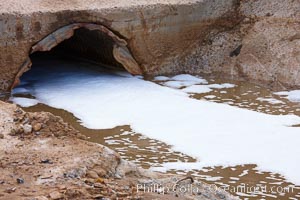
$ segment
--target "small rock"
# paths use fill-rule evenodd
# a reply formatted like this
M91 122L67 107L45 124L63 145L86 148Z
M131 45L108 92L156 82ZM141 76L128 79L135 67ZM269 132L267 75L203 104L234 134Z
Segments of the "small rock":
M23 123L26 124L30 121L29 120L28 115L26 115L23 120Z
M78 133L78 138L82 140L87 140L87 137L85 135L79 134Z
M221 199L225 199L226 198L224 194L217 192L217 196Z
M245 24L246 23L247 23L251 21L251 19L247 17L244 19Z
M48 198L44 196L37 196L39 197L35 197L34 200L48 200Z
M39 179L50 179L54 176L53 175L47 174L39 177L41 178Z
M51 159L43 159L39 162L45 164L52 164L54 163L49 160Z
M122 198L129 196L129 193L122 192L118 192L117 195L117 197L124 197Z
M95 181L95 182L105 184L105 183L104 179L100 178L97 178Z
M105 170L101 168L95 168L94 170L98 175L100 177L106 177L107 174Z
M24 124L26 125L23 125L23 129L25 134L28 134L32 132L32 126L28 124Z
M0 139L4 139L4 134L0 133Z
M13 188L8 188L4 191L7 193L11 193L16 191L16 187L11 187Z
M24 183L24 179L22 178L17 178L17 183L19 184L23 184Z
M116 173L114 178L118 179L122 179L122 176L118 174L117 175Z
M15 129L12 129L10 135L14 136L22 134L24 131L22 127L20 126Z
M65 178L77 178L82 176L86 173L85 172L82 168L78 168L73 170L72 170L68 172L65 172L64 175Z
M40 131L42 127L42 124L41 123L37 123L32 126L32 127L35 132Z
M65 194L68 198L69 199L80 199L82 198L78 198L82 195L82 192L81 191L76 189L68 188L65 193Z
M16 134L19 135L24 133L24 130L23 125L20 125L20 126L16 128Z
M14 111L14 112L18 114L22 114L24 112L22 110L18 108L18 109Z
M56 200L64 198L63 197L63 196L60 192L56 191L52 192L49 194L49 195L51 199Z
M97 196L96 194L93 198L93 199L98 200L103 200L105 197L103 195L99 194Z
M64 185L61 185L57 187L61 190L66 190L68 188ZM72 190L71 188L70 190Z
M95 179L98 179L99 177L97 173L95 171L91 170L87 172L87 177Z
M35 135L40 135L42 133L40 132L35 132Z
M95 183L94 186L94 188L104 188L104 186L100 183Z
M15 129L11 129L10 133L8 134L11 136L15 136L16 134L16 130Z
M88 179L85 179L84 183L90 186L92 186L94 183L94 179L86 178Z

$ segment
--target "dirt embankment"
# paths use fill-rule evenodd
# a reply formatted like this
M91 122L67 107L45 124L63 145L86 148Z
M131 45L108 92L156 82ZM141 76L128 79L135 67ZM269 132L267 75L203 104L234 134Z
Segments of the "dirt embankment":
M270 87L274 89L295 89L300 88L300 51L299 47L300 43L300 1L290 0L239 0L235 10L238 22L232 27L225 27L221 29L217 27L212 27L200 42L196 42L183 54L178 56L176 62L170 63L157 71L160 73L182 70L188 73L197 74L204 73L222 77L226 76L233 79L244 79Z
M120 155L104 146L97 144L85 141L84 136L62 120L61 118L45 112L37 113L26 113L15 105L5 103L0 101L0 186L0 199L37 199L41 200L48 199L153 199L199 199L234 199L233 197L224 192L211 192L209 186L203 183L189 178L185 180L180 181L183 177L179 177L156 173L142 169L131 163L120 158ZM199 188L193 192L180 193L179 188L182 187L191 188ZM158 188L160 184L165 187L165 191ZM173 190L175 185L177 190ZM148 191L144 193L144 188ZM167 186L170 190L166 191Z
M117 37L125 41L124 46L121 48L107 49L114 45L101 45L95 38L94 42L84 42L84 44L91 44L88 55L94 55L95 59L104 57L93 45L104 49L105 53L119 50L114 57L126 67L135 65L135 72L151 75L164 74L173 74L185 72L195 74L207 73L207 74L227 76L235 79L242 78L261 83L276 88L300 88L300 59L299 46L300 2L296 0L221 0L217 1L205 0L172 0L140 1L129 0L109 1L90 0L82 1L67 0L63 1L37 0L0 0L0 91L9 91L22 73L30 68L29 55L33 52L31 48L43 39L59 29L69 25L81 23L97 24L103 26ZM60 32L59 38L64 38L71 32ZM47 49L49 44L45 44L44 49ZM82 50L82 45L72 45L77 46Z

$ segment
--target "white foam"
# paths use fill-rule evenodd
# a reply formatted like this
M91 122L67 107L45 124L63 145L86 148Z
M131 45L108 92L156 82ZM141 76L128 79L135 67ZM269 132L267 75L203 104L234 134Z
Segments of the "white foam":
M208 99L213 99L217 97L214 95L206 95L205 98Z
M153 79L156 81L166 81L170 80L170 78L165 76L157 76Z
M183 75L178 75L171 78L173 80L162 83L165 86L173 88L178 89L182 88L182 92L183 91L187 93L192 93L196 94L207 93L212 91L212 89L217 89L232 88L236 86L233 84L228 83L220 84L200 85L198 84L207 84L207 82L205 79L185 74L181 74Z
M236 86L233 84L228 83L225 83L221 84L211 84L207 86L210 88L217 89L232 88Z
M216 176L218 177L204 176L202 174L202 178L205 178L206 181L218 181L222 179L224 177Z
M193 85L196 83L192 81L168 81L166 82L161 83L165 86L178 89L184 87L188 86Z
M17 104L23 107L28 107L33 106L39 103L40 102L35 99L26 98L20 97L14 97L9 99L16 104Z
M292 91L286 91L278 92L274 93L274 94L282 96L286 96L287 99L293 102L300 102L300 90L294 90Z
M243 170L243 172L238 176L241 177L242 177L248 174L249 172L249 170Z
M274 98L268 98L258 97L256 100L263 102L267 102L271 104L286 104L284 102Z
M200 77L193 76L188 74L181 74L179 75L173 76L171 79L175 81L187 81L194 82L196 84L207 84L208 82L204 79Z
M178 89L185 87L192 86L198 84L207 84L208 82L204 79L200 77L193 76L188 74L179 74L181 75L177 75L170 78L162 76L155 77L154 80L167 81L160 84L164 84L162 85L173 88Z
M188 93L198 93L196 94L204 93L208 93L212 91L212 89L211 89L206 85L194 85L187 87L181 90Z
M300 184L299 158L300 152L299 144L300 136L300 129L288 126L300 123L300 118L293 115L278 116L265 114L226 105L189 98L187 94L179 90L170 89L151 82L142 80L132 76L122 76L111 73L100 73L87 69L73 68L60 64L57 71L44 65L40 70L26 72L27 77L26 81L37 80L32 83L31 93L36 96L39 101L57 108L62 108L71 112L77 117L81 119L83 125L89 128L96 129L112 128L119 125L130 125L133 130L146 135L151 138L158 139L173 145L174 149L198 158L200 163L198 167L213 166L219 165L230 166L253 163L258 165L260 169L281 173L294 183Z

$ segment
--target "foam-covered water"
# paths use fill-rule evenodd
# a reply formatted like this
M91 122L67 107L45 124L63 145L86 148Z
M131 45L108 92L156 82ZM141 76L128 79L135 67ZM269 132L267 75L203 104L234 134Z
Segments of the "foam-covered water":
M85 65L76 63L70 63L52 62L28 72L24 77L25 84L21 85L18 90L25 91L36 97L37 101L57 108L61 108L73 113L76 117L80 119L83 126L94 129L112 128L119 125L130 125L134 131L165 142L171 145L177 150L198 158L198 163L184 166L188 168L192 166L198 168L217 165L228 166L243 164L257 164L260 169L280 173L296 184L300 184L299 160L297 159L300 152L298 145L300 137L300 129L292 126L300 123L300 117L293 115L270 115L222 104L193 99L183 90L170 88L123 73L117 73L92 69ZM202 78L182 75L176 78L159 78L159 80L170 81L186 82L182 85L190 87L194 84L207 84ZM226 87L234 87L234 85L215 86L220 89ZM22 99L11 99L22 105ZM28 104L28 100L23 101ZM182 169L182 165L177 165ZM166 163L165 167L169 167Z
M277 95L283 96L293 102L300 102L300 90L295 90L291 91L285 91L279 92L273 93Z

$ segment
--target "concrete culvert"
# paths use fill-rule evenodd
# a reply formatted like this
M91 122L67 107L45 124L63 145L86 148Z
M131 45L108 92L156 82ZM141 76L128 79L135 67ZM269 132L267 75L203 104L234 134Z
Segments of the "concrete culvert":
M104 33L100 31L96 30L89 30L85 28L80 28L74 31L74 35L70 38L64 41L52 49L51 52L57 54L70 57L78 58L99 64L106 67L111 68L116 68L121 69L123 68L122 64L115 59L113 54L113 50L115 43L111 37Z
M130 73L135 75L142 74L142 71L127 47L127 42L102 25L85 23L74 23L60 28L44 38L32 47L29 58L24 62L15 78L15 80L11 88L12 89L19 84L19 79L23 73L29 70L31 66L31 58L42 57L46 56L40 52L48 52L49 55L58 55L83 60L101 65L103 67L114 69L124 69Z

